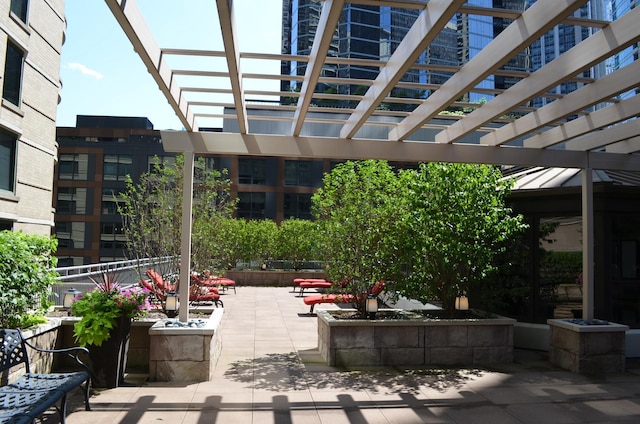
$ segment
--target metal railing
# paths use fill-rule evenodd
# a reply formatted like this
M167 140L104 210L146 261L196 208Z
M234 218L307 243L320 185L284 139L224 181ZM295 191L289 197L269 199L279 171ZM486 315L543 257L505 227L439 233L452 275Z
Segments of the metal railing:
M174 257L160 257L158 258L148 258L137 260L129 260L68 267L55 268L59 275L58 279L60 283L53 286L52 289L53 294L49 298L54 304L61 305L64 297L64 293L73 288L82 292L86 292L95 287L95 283L90 279L98 276L98 282L101 275L106 272L112 273L116 271L119 275L119 280L126 282L136 282L140 278L139 273L140 268L143 270L176 261Z

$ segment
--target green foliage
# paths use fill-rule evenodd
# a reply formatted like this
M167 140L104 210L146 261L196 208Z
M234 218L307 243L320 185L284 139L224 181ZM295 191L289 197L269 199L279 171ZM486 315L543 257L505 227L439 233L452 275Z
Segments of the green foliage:
M54 254L57 248L57 239L50 237L27 234L20 232L0 231L0 327L5 328L16 328L28 325L33 321L33 315L43 315L50 305L48 298L51 292L51 287L57 283L57 274L54 269L57 263Z
M506 241L525 228L521 216L511 217L511 211L505 204L505 198L509 193L512 182L503 179L499 169L486 165L430 163L421 165L418 170L405 171L409 181L408 200L411 212L406 221L409 233L408 242L413 255L411 274L401 292L408 297L424 301L435 298L442 303L443 308L453 313L456 294L461 291L469 292L474 286L480 283L494 270L493 261L495 254L503 250Z
M276 247L276 241L278 229L277 225L271 220L249 220L244 222L244 227L241 238L241 250L244 254L243 258L245 261L258 260L264 263L274 258Z
M358 298L368 291L372 285L381 280L396 281L401 275L405 256L402 250L404 235L403 222L404 206L403 187L393 170L386 161L369 160L356 162L349 161L338 165L323 178L323 185L312 198L314 211L319 221L323 256L329 263L327 270L328 277L341 284L343 293L351 294ZM363 316L365 312L364 301L354 305Z
M96 285L95 289L76 298L71 307L72 315L81 317L81 320L74 324L74 335L77 342L82 346L91 345L99 346L111 337L111 331L117 324L118 318L123 316L133 318L144 315L150 309L149 292L138 287L123 289L117 279L117 273L103 273L99 281L93 280Z
M579 279L579 275L582 271L582 252L546 251L542 256L540 272L541 279L555 286L562 284L575 284Z
M298 219L289 219L282 222L279 227L277 235L277 257L283 260L292 262L294 270L299 270L302 266L303 262L317 259L321 257L320 252L320 237L318 224L314 221Z
M164 275L174 272L178 269L177 259L180 253L182 218L184 156L177 156L175 165L167 166L156 166L151 172L142 174L136 183L128 176L126 183L126 189L118 210L123 218L124 233L127 237L127 248L130 258L137 259L168 256L176 259L157 271ZM215 256L217 246L210 240L216 237L216 225L221 218L231 216L236 204L229 200L230 182L225 173L207 167L204 159L200 158L195 162L194 171L193 220L192 243L192 262L195 269L214 268L211 258Z
M216 227L216 231L217 237L210 237L211 243L215 245L213 257L217 261L215 269L220 270L225 270L234 268L237 262L243 258L243 245L242 241L246 230L246 221L227 217L221 217L217 220Z

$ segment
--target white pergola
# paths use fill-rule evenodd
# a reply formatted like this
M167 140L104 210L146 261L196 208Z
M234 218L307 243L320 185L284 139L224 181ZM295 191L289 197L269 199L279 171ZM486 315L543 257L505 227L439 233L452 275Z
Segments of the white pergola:
M324 0L310 56L240 52L233 0L211 0L217 8L224 51L160 48L134 0L105 0L138 54L187 131L162 131L164 150L185 153L185 172L182 258L190 258L191 200L194 154L217 154L342 159L383 159L395 161L440 161L573 168L582 168L584 318L594 318L592 171L597 169L640 171L640 95L640 60L598 78L585 78L582 74L629 46L637 49L640 38L640 8L636 8L612 22L573 17L573 13L587 0L539 0L524 12L468 6L463 0L353 0L349 3L418 9L422 12L388 61L338 58L327 55L343 6L350 0ZM512 23L462 67L419 64L415 62L456 13L513 19ZM594 29L591 36L531 74L499 69L560 23ZM268 61L294 61L307 63L305 76L242 72L243 61L258 59ZM372 67L380 70L375 80L350 79L322 76L324 63ZM440 85L402 82L402 78L409 70L424 69L448 73L452 76ZM172 69L167 62L173 57L223 58L225 65L211 68ZM246 80L291 81L301 86L300 92L244 90ZM362 96L313 92L318 83L355 85L369 87ZM234 132L198 132L198 120L214 117L234 122ZM506 90L489 90L476 87L493 74L520 80ZM404 99L390 96L392 88L422 89L431 93L426 99ZM494 97L482 105L458 101L468 92L484 92ZM297 104L253 102L251 96L297 97ZM352 101L358 105L352 109L315 106L320 99ZM417 105L412 112L389 111L379 107L383 102ZM231 95L233 102L203 101L195 95L204 93ZM463 116L442 115L449 106L463 106L474 110ZM555 87L570 81L576 82L578 89L566 95L557 94ZM182 290L180 320L188 320L188 290ZM540 109L531 108L529 102L538 96L556 99ZM180 79L185 76L201 77L197 85L181 86ZM180 277L181 287L189 287L189 268L183 266ZM225 79L228 88L216 88L206 78ZM386 136L371 139L372 127Z

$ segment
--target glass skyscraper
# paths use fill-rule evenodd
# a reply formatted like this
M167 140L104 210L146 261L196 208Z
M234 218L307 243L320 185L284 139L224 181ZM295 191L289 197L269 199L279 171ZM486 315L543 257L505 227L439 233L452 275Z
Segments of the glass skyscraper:
M406 84L409 88L395 88L391 96L427 98L432 84L438 85L445 82L457 68L471 60L513 21L507 17L458 13L418 59L417 65L402 78L402 83L416 83L416 87ZM421 10L346 3L329 52L329 57L387 60L392 54L410 29ZM471 102L487 100L518 82L527 73L534 72L597 31L596 26L559 24L502 66L501 71L482 81L460 100ZM283 31L282 52L286 54L310 54L323 3L316 0L283 0ZM623 50L603 63L583 72L579 77L551 89L548 96L541 96L531 100L529 106L541 107L562 95L572 92L592 79L613 71L637 59L638 51L636 46ZM638 0L591 0L574 11L573 17L612 20L627 12L638 4ZM357 79L375 79L379 70L377 67L325 63L322 76ZM466 3L471 6L509 10L522 12L537 0L470 0ZM361 94L368 88L354 84L336 84L320 84L314 91L347 94ZM304 76L306 62L282 62L282 75ZM282 91L296 90L296 82L283 81ZM411 106L401 105L405 110ZM445 66L452 67L450 72Z

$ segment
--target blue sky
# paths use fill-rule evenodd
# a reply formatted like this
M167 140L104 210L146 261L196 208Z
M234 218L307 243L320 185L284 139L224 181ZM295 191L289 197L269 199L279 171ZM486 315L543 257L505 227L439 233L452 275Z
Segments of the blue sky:
M58 106L57 126L75 126L76 115L147 116L157 129L182 129L182 125L139 58L104 2L100 0L66 0L65 10L67 21L66 41L63 47L61 60L62 100ZM218 18L213 0L137 0L138 4L160 47L222 50ZM236 11L236 21L239 26L239 43L241 51L279 53L281 35L281 0L233 0ZM262 72L267 64L241 62L243 72L255 72L259 68ZM270 72L279 74L278 63L270 63ZM169 63L174 68L185 68L188 63ZM200 126L211 126L217 123L199 121ZM222 63L211 63L212 67L226 66ZM189 85L187 80L180 85Z

